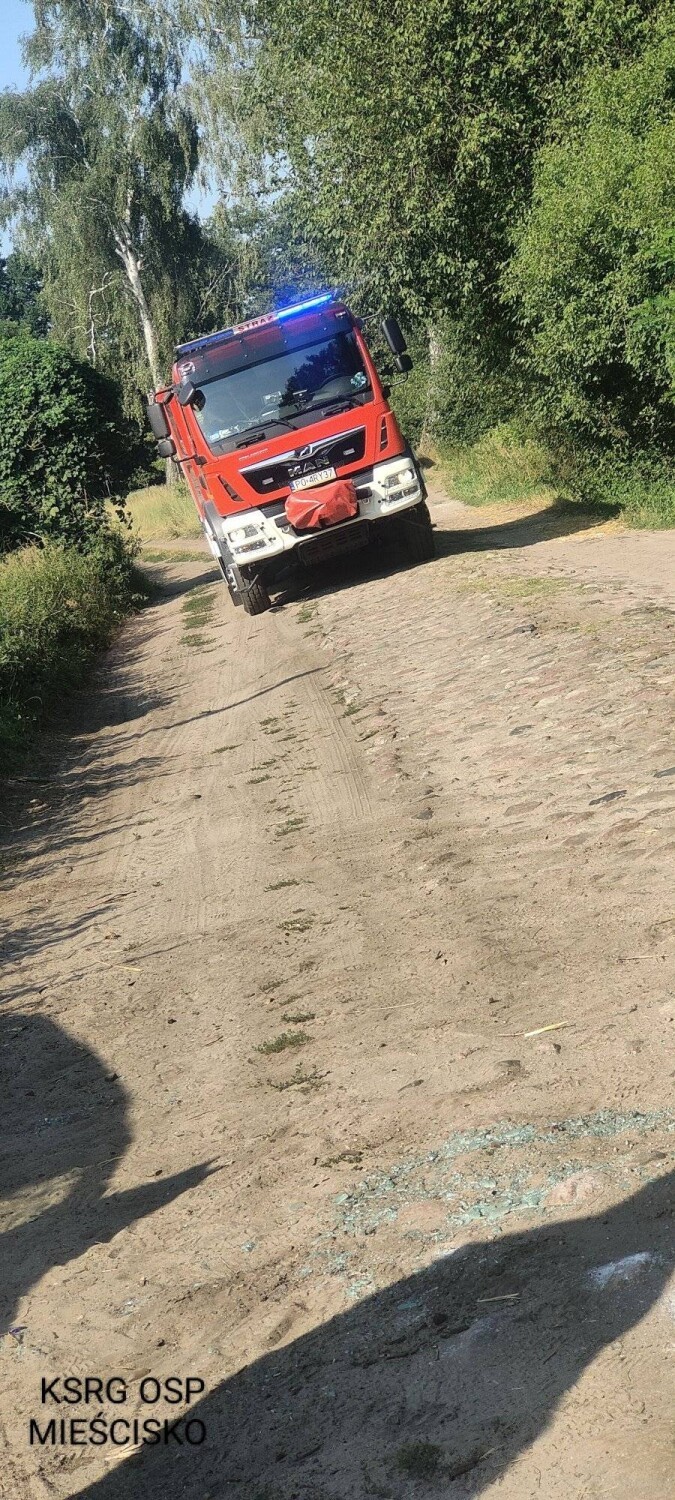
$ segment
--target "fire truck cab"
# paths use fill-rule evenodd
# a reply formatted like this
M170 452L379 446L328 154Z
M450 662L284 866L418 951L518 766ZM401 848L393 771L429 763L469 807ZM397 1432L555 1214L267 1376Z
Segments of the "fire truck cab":
M434 545L424 482L416 459L403 436L364 337L362 322L342 303L328 293L178 346L170 385L151 396L147 413L162 457L174 459L189 485L210 550L218 563L233 600L252 615L270 607L270 592L294 566L304 567L358 548L394 527L412 559L422 561L434 555ZM398 375L404 377L412 366L396 319L384 318L381 327Z

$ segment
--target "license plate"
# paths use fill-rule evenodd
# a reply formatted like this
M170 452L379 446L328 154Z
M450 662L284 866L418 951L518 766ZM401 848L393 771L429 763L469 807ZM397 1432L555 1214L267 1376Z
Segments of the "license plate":
M334 467L330 467L318 471L314 473L305 475L291 483L291 491L297 491L307 489L330 481L336 479L336 471Z

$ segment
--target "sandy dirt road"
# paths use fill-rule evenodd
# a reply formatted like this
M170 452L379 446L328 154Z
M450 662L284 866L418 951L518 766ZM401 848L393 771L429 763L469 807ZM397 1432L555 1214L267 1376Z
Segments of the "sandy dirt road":
M669 1500L673 1496L674 1146L675 740L673 733L674 538L578 532L546 515L472 513L435 496L438 560L418 569L380 569L363 556L320 578L306 598L253 621L234 610L205 560L161 565L165 594L127 629L67 725L44 746L34 784L10 787L3 816L2 1201L0 1494L8 1500L361 1500L364 1496L592 1500ZM41 1380L86 1375L119 1382L84 1404L41 1398ZM140 1399L169 1376L205 1381L186 1406ZM133 1419L182 1420L176 1437L134 1449ZM30 1417L57 1437L29 1445ZM89 1420L103 1417L107 1441L89 1442Z

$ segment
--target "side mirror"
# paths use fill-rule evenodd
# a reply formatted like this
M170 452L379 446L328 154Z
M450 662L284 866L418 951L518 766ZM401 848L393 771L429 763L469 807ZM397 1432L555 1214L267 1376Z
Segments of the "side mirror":
M179 386L177 390L177 397L179 404L183 407L189 406L201 411L205 405L205 397L203 391L199 388L194 386L191 382L187 381Z
M407 374L413 369L413 363L411 358L406 352L395 356L395 364L398 370L402 374Z
M388 384L382 384L382 393L385 400L388 400L391 394L391 386Z
M407 344L399 324L396 318L389 316L383 319L381 325L381 330L385 340L392 353L396 356L400 356L404 354L407 348Z
M158 454L161 459L168 459L174 457L176 453L176 445L172 438L167 437L161 439L158 443Z
M163 404L159 402L149 402L147 406L147 413L150 426L155 437L158 441L169 437L170 430Z

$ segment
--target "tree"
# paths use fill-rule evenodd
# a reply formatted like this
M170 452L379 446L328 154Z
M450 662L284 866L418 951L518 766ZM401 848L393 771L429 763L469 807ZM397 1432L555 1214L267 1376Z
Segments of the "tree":
M28 332L38 337L44 337L48 331L49 319L41 297L43 282L42 273L25 255L15 251L6 258L0 259L0 331L3 335L15 331Z
M138 387L158 386L167 372L173 344L192 326L201 306L203 282L213 283L212 254L196 221L184 208L185 195L195 180L198 162L197 125L185 99L181 34L155 22L155 12L141 0L35 0L36 26L24 49L33 81L24 93L5 91L0 98L0 137L5 165L13 175L4 215L16 221L20 242L44 265L44 296L55 334L95 364L121 375L128 408L137 402Z
M294 0L263 0L245 7L240 49L223 46L222 29L212 32L212 74L203 91L213 115L239 120L246 149L241 154L242 176L293 207L292 245L308 263L319 264L330 283L348 282L355 286L364 305L389 305L431 325L441 313L470 320L474 340L493 340L497 328L508 342L511 336L510 314L500 299L499 276L510 251L510 229L529 199L532 160L561 92L592 59L629 56L658 0L517 0L465 0L461 6L442 0L372 0L316 0L302 7ZM229 4L206 0L202 8L202 41L207 40L206 17L227 23ZM209 132L221 157L227 130Z
M535 164L533 201L515 236L515 255L503 281L528 338L531 366L539 391L539 409L549 425L574 432L593 443L626 450L654 448L675 451L675 182L675 12L665 11L644 53L618 67L592 70L578 96L558 121Z

